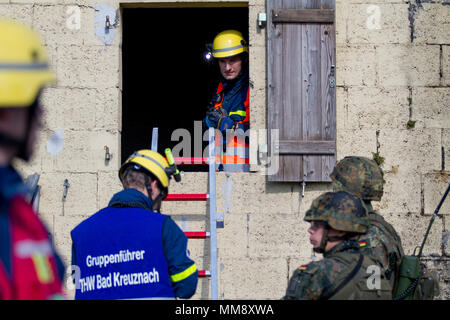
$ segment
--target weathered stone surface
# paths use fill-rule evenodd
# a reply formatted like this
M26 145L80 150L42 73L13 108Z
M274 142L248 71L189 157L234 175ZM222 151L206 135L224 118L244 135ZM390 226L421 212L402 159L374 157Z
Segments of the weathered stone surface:
M443 164L444 168L446 171L450 171L450 129L442 129L442 143L441 152L444 154L441 161L445 162Z
M58 47L57 62L57 69L58 85L62 87L89 88L94 88L101 89L115 87L119 87L119 48L107 46L91 46L61 45Z
M349 127L348 110L348 89L343 87L337 87L336 90L336 124L337 132L341 132L345 130Z
M418 129L394 129L381 129L379 135L380 151L380 155L385 158L385 167L389 168L397 166L403 170L407 171L411 170L425 173L431 170L441 170L441 133L440 129Z
M124 189L123 188L118 176L118 167L117 170L107 171L98 171L98 202L97 206L99 209L106 207L114 194Z
M378 77L378 84L384 87L397 86L438 86L440 82L440 47L428 45L382 45L376 48L376 63L378 67L377 73ZM370 61L373 61L369 55Z
M442 3L435 3L440 1L434 1L434 3L421 3L414 12L414 42L430 44L450 44L450 22L448 17L450 16L450 7Z
M348 11L349 12L348 6L348 2L342 2L336 1L336 9L335 13L336 19L336 44L339 45L345 44L348 42L347 37Z
M430 220L430 216L423 216L415 214L405 214L394 212L383 211L382 214L386 220L393 225L400 237L405 254L411 255L416 249L415 253L417 254L422 243ZM442 251L441 247L442 241L442 227L443 223L441 218L436 218L431 229L426 243L423 250L423 255L426 256L442 256Z
M442 46L442 77L443 75L442 81L442 85L446 86L450 86L450 45L444 45L446 46Z
M63 148L58 154L54 155L47 153L43 160L42 169L47 172L56 171L90 172L118 170L120 160L118 156L119 152L119 141L117 132L97 131L92 131L64 130L64 144ZM113 156L109 162L105 162L105 155L106 153L105 146L109 147L109 151ZM46 134L46 146L54 132L49 130ZM65 128L56 128L60 130Z
M249 256L249 230L250 214L224 214L224 229L217 229L218 237L218 249L223 257L230 257L237 258Z
M40 3L34 6L33 19L33 28L41 34L43 35L44 42L48 45L75 45L82 46L86 34L92 30L84 20L86 10L83 8L83 14L81 8L75 5L77 12L71 11L69 7L58 5L47 5L44 3ZM74 15L78 15L76 20L73 20Z
M424 214L429 215L433 214L442 198L450 182L450 172L446 172L438 171L439 172L429 173L423 176L424 192ZM448 196L446 200L442 205L439 212L440 215L450 215L450 202Z
M380 3L376 4L362 3L357 4L348 4L347 36L349 43L353 43L364 44L409 43L410 39L410 33L408 17L408 4L404 3Z
M44 108L44 116L43 123L45 127L53 130L61 128L77 130L92 130L96 129L119 130L119 124L117 120L120 114L119 93L118 88L110 88L101 90L93 89L67 88L48 88L43 91L41 102Z
M249 214L249 256L254 258L261 257L284 257L301 255L303 250L309 247L309 235L307 231L309 224L303 221L304 215L280 214L268 214L263 216L259 215L253 216Z
M421 87L412 90L412 119L417 121L416 126L428 128L443 128L450 129L450 110L449 106L450 96L450 89L445 87L433 88L422 88Z
M87 216L97 211L97 173L91 173L52 172L46 172L41 174L39 182L41 186L40 215L46 215L67 217L70 216ZM67 195L63 203L64 182L66 178L70 185L67 191Z
M358 129L356 130L345 130L337 131L337 158L343 158L346 156L357 155L372 158L372 154L376 152L377 148L376 130L366 130Z
M0 17L5 18L13 19L18 21L28 26L32 25L33 10L33 6L29 4L25 5L13 4L0 4Z
M336 53L336 82L338 86L344 85L345 86L375 86L377 80L376 77L376 62L376 50L374 46L368 45L351 45L346 46L337 46ZM360 59L360 57L364 57L364 59Z
M386 182L384 186L384 194L379 204L380 209L385 212L392 212L405 214L414 213L419 213L421 210L421 188L420 173L418 172L406 169L400 166L395 166L388 170L388 165L382 167L386 169L384 178ZM408 193L404 191L408 189Z
M286 289L284 280L287 273L287 264L286 260L279 258L250 258L246 257L236 258L229 258L221 257L219 263L219 297L222 299L280 299L284 294Z
M348 129L384 129L405 127L409 119L409 109L408 102L409 90L406 88L376 88L357 87L348 89Z

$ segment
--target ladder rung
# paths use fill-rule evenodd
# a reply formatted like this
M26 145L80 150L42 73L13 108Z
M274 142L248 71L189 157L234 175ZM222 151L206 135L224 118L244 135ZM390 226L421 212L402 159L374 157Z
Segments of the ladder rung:
M206 157L175 157L174 160L177 165L203 165L208 164L209 159Z
M198 277L202 277L200 278L206 277L210 277L211 275L210 271L208 270L198 270Z
M165 201L205 201L209 198L208 194L170 194L166 197Z
M199 231L197 232L193 231L195 232L185 232L185 235L190 239L205 239L209 237L210 237L210 232Z

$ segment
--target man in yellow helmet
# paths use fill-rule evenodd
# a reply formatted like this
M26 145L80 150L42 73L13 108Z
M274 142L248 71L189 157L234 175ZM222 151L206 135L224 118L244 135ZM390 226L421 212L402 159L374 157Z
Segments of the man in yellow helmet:
M88 218L72 230L72 264L79 268L75 276L76 289L75 296L76 300L93 299L157 299L190 298L196 291L198 273L195 263L188 257L187 238L183 232L170 217L159 213L161 202L168 194L170 168L166 160L159 153L149 150L139 150L131 155L120 168L119 177L125 189L113 195L107 207Z
M54 299L63 297L62 282L64 267L49 238L47 230L25 198L28 191L17 171L11 165L13 159L18 158L28 161L34 149L42 111L39 102L39 96L43 86L55 80L54 74L50 71L45 50L39 38L31 29L11 20L0 19L0 299Z
M249 128L249 84L248 61L248 46L241 33L235 30L225 30L216 36L213 42L211 55L217 62L221 74L220 81L217 87L216 92L210 103L204 122L208 128L215 128L221 131L223 139L223 145L227 146L228 150L221 160L232 171L249 171L248 158L248 142L243 135ZM238 140L228 138L226 142L226 133L230 130L235 130L238 136Z

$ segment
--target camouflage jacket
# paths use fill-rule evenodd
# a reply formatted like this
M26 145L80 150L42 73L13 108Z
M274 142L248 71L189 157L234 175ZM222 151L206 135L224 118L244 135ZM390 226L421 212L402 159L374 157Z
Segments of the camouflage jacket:
M352 240L348 240L340 243L324 254L324 258L319 261L300 266L294 273L290 280L284 299L314 300L325 299L333 294L336 289L345 278L351 270L349 270L348 265L340 261L333 259L332 256L337 253L346 253L359 255L359 245L357 241Z
M364 254L373 256L382 266L387 279L390 281L392 288L394 288L397 278L398 269L402 258L404 254L400 238L393 227L389 223L384 220L382 216L375 212L369 204L368 210L370 208L369 215L371 225L367 234L361 235L358 240L360 241L361 247L361 252Z
M354 240L348 240L340 243L324 254L324 259L301 266L295 271L289 283L284 299L288 300L292 299L305 300L355 300L388 300L392 299L392 288L381 271L379 273L379 280L374 282L374 268L380 270L380 266L372 256L361 254L359 242Z

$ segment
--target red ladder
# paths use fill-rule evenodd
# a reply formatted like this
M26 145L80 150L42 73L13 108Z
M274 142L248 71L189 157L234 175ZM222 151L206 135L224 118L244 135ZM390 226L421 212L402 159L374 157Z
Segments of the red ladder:
M188 165L209 164L209 187L210 189L208 194L169 194L164 201L209 201L209 232L199 231L186 231L185 234L190 239L205 239L209 238L210 244L210 270L198 270L199 277L210 277L211 281L211 300L218 300L218 279L217 256L217 235L216 231L217 227L223 228L223 220L220 224L218 220L218 215L216 211L216 178L215 131L214 129L210 128L209 131L209 158L204 157L184 158L183 157L173 158L176 164ZM158 146L158 128L153 128L152 139L152 150L157 152Z
M165 201L207 201L209 198L209 194L170 194L166 197ZM210 237L210 232L202 231L188 231L184 232L188 239L206 239ZM199 159L201 160L203 164L207 162L207 158L174 158L175 162L177 165L181 164L186 165L190 164L194 164L195 159L197 163ZM212 273L208 270L198 270L198 276L203 278L204 277L210 277Z

